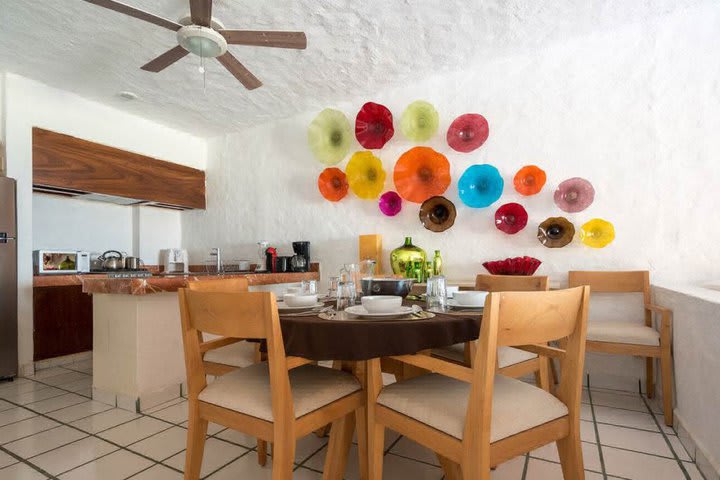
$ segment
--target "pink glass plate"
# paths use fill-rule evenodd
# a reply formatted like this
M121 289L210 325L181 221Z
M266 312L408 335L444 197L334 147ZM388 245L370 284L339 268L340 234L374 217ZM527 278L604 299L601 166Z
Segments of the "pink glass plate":
M564 181L560 184L554 194L554 200L556 205L562 210L569 213L576 213L584 210L592 204L594 200L595 192L594 188L590 182L582 178L575 177Z

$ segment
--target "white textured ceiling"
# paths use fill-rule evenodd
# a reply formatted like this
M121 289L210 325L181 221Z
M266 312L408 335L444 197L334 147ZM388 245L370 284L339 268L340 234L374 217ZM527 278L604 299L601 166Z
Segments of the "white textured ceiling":
M215 61L208 61L205 89L197 57L188 56L160 73L144 72L139 67L176 44L174 32L79 0L0 0L0 70L16 73L143 116L200 136L210 136L324 107L356 97L371 99L382 88L406 84L439 72L460 70L467 64L583 34L657 16L669 10L687 7L703 0L283 0L271 1L243 0L215 0L213 14L231 29L304 30L308 36L308 49L303 51L237 46L229 48L265 85L249 92ZM125 0L129 4L175 21L188 13L187 0ZM137 93L138 101L120 100L116 93L125 90Z

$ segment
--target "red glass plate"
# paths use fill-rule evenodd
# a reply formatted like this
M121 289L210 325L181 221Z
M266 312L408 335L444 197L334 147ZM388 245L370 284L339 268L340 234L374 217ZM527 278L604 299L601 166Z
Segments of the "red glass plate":
M371 149L377 149L381 148L391 139L394 134L393 119L392 114L388 108L383 105L371 102L367 102L362 107L357 114L355 126L355 134L358 141L364 148Z
M447 141L449 146L455 150L460 152L467 153L472 151L483 145L489 136L489 126L487 120L480 114L469 113L460 116L455 119L450 126L447 133Z
M523 206L517 203L507 203L498 208L495 214L495 223L497 228L507 234L515 234L524 229L528 221L528 216L527 212Z

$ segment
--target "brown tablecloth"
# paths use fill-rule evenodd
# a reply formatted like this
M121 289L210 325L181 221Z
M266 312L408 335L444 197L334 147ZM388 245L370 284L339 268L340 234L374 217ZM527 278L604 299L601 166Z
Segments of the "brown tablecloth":
M479 335L481 316L477 314L456 315L437 313L435 317L428 319L373 321L347 320L324 320L316 316L280 316L280 320L286 354L317 360L362 360L395 355L412 354L422 350L436 348L477 339Z

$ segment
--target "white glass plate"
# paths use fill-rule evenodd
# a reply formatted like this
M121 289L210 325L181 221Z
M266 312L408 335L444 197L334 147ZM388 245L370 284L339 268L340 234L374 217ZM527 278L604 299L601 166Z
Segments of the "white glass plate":
M278 301L277 306L279 311L292 311L311 310L316 308L320 308L326 305L322 302L317 302L316 304L309 306L292 307L285 304L284 301Z
M414 308L406 306L402 306L397 310L393 312L385 313L371 313L366 310L362 305L355 305L357 306L352 306L345 309L345 312L363 318L394 318L403 316L408 315L414 312Z
M453 299L448 299L447 301L447 305L453 308L457 308L478 309L482 309L484 308L484 304L480 305L475 305L477 304L472 305L462 304L457 301Z

